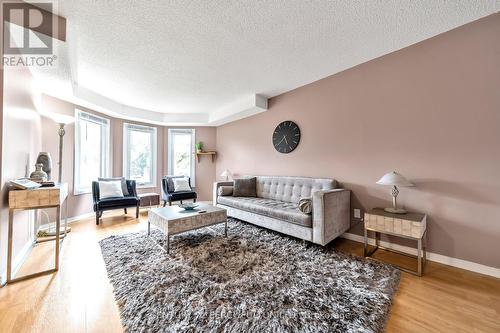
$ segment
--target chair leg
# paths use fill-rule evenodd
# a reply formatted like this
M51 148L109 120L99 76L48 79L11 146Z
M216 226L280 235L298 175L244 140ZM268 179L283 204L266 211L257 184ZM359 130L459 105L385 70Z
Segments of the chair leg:
M168 204L169 202L169 206L172 206L172 202L169 200Z
M193 202L196 203L196 198L195 199L194 197Z
M99 217L99 211L96 211L96 225L99 225L99 219L100 215Z
M180 200L180 204L183 204L183 202L184 201Z
M136 218L139 218L139 205L137 205L136 210Z
M127 208L124 208L124 213L127 214Z
M164 201L163 206L164 208L166 206L167 202L168 201Z

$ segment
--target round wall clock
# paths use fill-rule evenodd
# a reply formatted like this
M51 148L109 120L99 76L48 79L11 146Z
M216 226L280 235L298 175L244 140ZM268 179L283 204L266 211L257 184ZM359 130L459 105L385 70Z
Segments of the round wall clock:
M284 121L277 126L273 133L272 139L274 147L278 152L283 153L289 153L293 151L299 144L301 135L300 130L298 126L295 122L291 121Z

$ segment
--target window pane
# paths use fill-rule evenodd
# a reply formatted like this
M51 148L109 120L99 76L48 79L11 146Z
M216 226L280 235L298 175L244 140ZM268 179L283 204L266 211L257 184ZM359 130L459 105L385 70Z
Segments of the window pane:
M80 140L80 185L83 187L90 187L93 180L97 180L101 173L101 125L86 121L81 123Z
M153 145L151 139L151 134L147 132L131 130L129 136L130 161L129 162L130 178L142 183L152 183L152 149Z
M96 181L98 177L103 177L107 176L108 168L109 140L109 123L106 119L87 113L80 111L76 111L75 136L75 186L74 190L75 194L87 193L91 191L91 187L92 181Z
M156 182L156 128L132 124L124 124L124 173L126 177L137 181L138 185L147 186L154 186Z
M191 134L173 134L173 175L182 175L191 176L191 156L192 152L191 143Z

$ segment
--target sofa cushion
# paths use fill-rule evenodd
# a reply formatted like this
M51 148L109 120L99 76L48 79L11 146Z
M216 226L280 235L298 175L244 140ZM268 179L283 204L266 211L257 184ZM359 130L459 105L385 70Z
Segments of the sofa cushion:
M233 194L233 186L220 186L218 189L218 195L223 196L232 196Z
M234 180L233 191L233 196L236 197L256 197L256 178L254 177L250 177L252 178L236 179Z
M319 178L297 177L273 176L256 176L257 182L256 187L257 197L295 203L297 204L301 198L308 197L312 197L313 192L320 190L330 190L336 188L336 182L332 179Z
M266 216L283 220L288 222L307 227L312 227L312 219L311 215L305 214L299 211L297 204L275 200L253 197L238 197L220 196L218 199L218 203L246 211Z

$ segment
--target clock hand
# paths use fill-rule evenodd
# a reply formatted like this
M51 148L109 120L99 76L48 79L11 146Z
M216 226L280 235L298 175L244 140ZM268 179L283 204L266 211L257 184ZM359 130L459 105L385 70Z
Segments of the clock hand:
M282 143L280 142L284 142L282 141L285 140L285 135L284 137L281 141L277 143L276 145L280 145Z
M288 145L288 143L286 139L286 136L284 136L285 143Z

